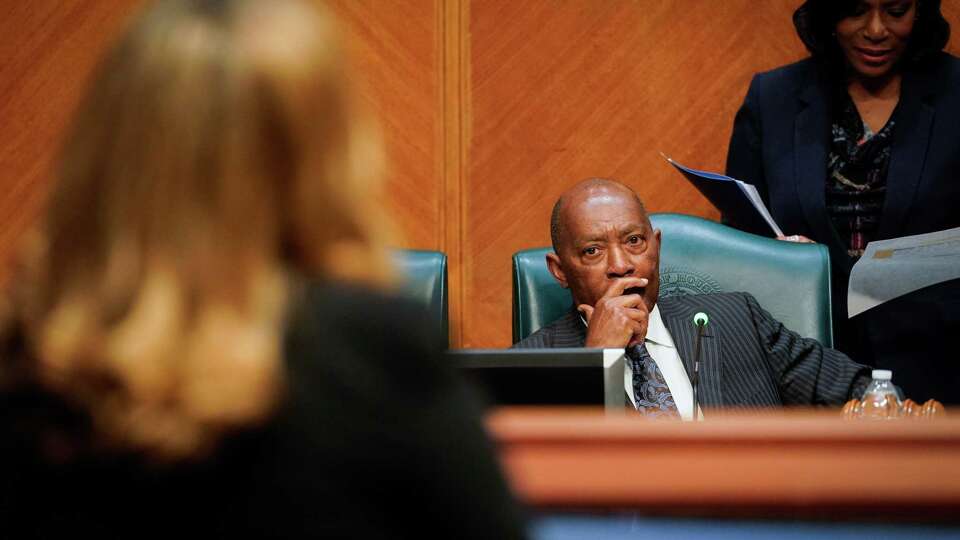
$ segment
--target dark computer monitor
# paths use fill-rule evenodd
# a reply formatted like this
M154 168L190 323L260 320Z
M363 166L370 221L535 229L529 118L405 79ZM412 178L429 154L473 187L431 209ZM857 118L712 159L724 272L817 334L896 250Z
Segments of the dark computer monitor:
M622 410L626 402L624 383L623 349L595 349L574 348L570 349L464 349L447 351L448 356L469 381L473 382L490 405L600 405L612 410Z

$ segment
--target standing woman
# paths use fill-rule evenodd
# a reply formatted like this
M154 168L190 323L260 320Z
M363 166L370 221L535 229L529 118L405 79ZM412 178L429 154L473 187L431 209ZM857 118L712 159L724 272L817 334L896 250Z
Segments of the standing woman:
M4 538L424 538L521 538L525 532L476 409L423 321L420 310L385 293L391 278L381 242L385 226L378 206L378 145L369 122L356 112L332 15L310 0L160 0L144 10L102 64L69 135L45 216L0 307L0 525Z
M727 174L755 185L789 240L819 242L828 246L831 254L834 328L837 347L858 361L894 371L894 379L913 400L938 399L947 403L960 403L960 357L952 340L960 331L960 281L946 282L903 296L851 319L847 319L847 289L851 268L870 241L937 231L960 225L960 60L942 51L949 39L949 25L941 14L939 0L806 0L793 15L798 34L811 53L811 58L755 76L735 120L727 162Z

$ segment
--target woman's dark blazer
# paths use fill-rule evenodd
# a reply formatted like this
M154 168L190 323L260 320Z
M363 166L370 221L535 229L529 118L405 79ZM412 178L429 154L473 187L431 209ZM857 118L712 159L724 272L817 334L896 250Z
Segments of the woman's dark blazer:
M105 453L59 465L41 457L42 438L34 437L40 426L61 426L60 433L83 430L83 420L41 392L0 392L0 530L9 538L64 538L77 535L98 538L425 538L510 539L526 537L525 527L496 459L495 448L483 430L479 412L455 370L446 362L422 321L428 319L419 305L346 287L310 287L298 294L299 306L292 314L286 343L287 387L283 404L268 424L225 441L214 455L193 464L151 467L132 459Z
M960 335L960 279L933 286L892 301L848 321L846 317L847 286L853 262L832 227L826 210L825 189L831 118L830 105L836 86L811 58L754 76L745 101L736 116L727 162L727 175L755 184L785 234L802 234L829 247L833 269L833 306L837 346L858 361L894 370L894 380L913 400L933 398L960 404L960 356L951 337ZM885 203L876 239L886 239L960 227L960 59L941 53L905 71L890 162ZM749 231L767 235L770 231Z

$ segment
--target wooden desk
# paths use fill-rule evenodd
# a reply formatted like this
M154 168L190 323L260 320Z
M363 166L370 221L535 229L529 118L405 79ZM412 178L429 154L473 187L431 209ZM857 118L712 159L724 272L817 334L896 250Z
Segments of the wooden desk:
M609 416L593 409L502 408L489 414L488 426L499 445L504 465L518 495L532 507L549 512L564 509L637 509L655 513L759 515L790 515L805 514L858 518L876 516L959 520L960 513L960 410L943 419L926 421L851 422L840 419L838 411L803 411L754 415L734 414L711 418L699 424L649 420L633 416Z

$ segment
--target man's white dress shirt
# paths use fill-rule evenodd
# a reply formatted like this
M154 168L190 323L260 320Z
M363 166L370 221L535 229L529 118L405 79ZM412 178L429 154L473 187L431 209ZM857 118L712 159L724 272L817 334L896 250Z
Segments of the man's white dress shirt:
M658 366L671 393L682 419L686 421L693 420L693 396L692 385L671 335L663 323L658 306L655 305L649 316L647 334L644 341L648 352ZM632 405L636 408L636 402L633 383L633 374L629 362L625 362L624 377L624 387ZM702 408L699 408L699 418L703 418ZM585 320L581 314L581 320L588 326Z

